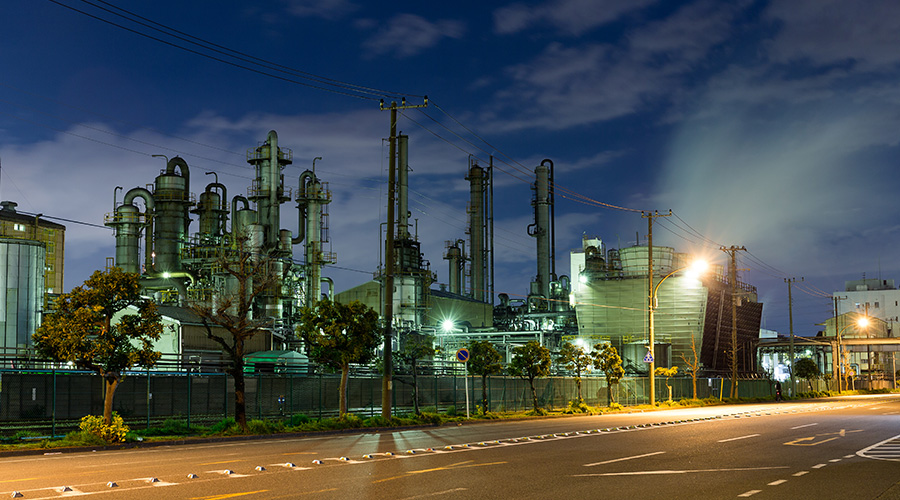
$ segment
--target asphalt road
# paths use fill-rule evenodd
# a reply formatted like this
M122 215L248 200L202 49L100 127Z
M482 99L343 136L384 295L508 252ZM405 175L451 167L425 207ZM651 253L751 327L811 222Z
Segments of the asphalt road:
M845 397L833 400L673 410L631 414L456 425L415 430L301 438L289 438L120 450L0 458L0 497L11 498L15 492L28 499L92 495L102 498L243 499L303 498L368 499L461 498L557 498L696 499L701 498L808 499L900 499L900 395Z

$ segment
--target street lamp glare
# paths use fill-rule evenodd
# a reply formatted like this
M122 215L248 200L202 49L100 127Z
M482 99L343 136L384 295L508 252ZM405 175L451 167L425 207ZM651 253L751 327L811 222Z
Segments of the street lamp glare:
M869 322L868 318L864 317L862 317L857 321L857 325L862 328L864 328L868 326Z
M446 333L452 332L453 329L455 325L454 326L454 321L451 319L445 319L442 323L441 328L442 326L442 330Z
M700 259L694 261L688 266L686 274L691 277L697 277L705 273L709 266L708 262L704 260Z

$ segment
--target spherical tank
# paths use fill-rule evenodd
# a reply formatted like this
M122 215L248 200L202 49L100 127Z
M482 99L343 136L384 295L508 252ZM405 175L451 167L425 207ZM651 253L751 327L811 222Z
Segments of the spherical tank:
M0 304L4 304L0 309L0 347L8 354L13 354L12 349L29 347L32 343L31 336L40 324L40 314L42 309L44 293L45 247L40 243L35 241L7 238L0 238Z

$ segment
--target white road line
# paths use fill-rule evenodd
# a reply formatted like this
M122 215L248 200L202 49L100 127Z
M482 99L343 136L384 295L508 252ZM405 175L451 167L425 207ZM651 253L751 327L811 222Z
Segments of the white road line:
M812 426L818 425L818 423L809 423L811 424L807 424L796 426L791 428L791 430L794 430Z
M848 459L853 458L857 455L850 454L852 455L846 455L842 458Z
M411 497L407 497L402 500L412 500L421 498L425 498L455 493L468 490L465 488L459 487L461 488L456 488L442 491L429 493L421 495Z
M611 473L602 473L576 474L572 477L590 477L613 476L630 476L653 475L667 475L686 474L708 472L721 472L744 471L770 470L775 469L785 469L790 468L787 466L773 466L769 467L735 468L711 469L679 470L660 470L634 471Z
M760 434L753 434L749 435L743 436L738 437L720 440L717 442L721 443L738 440L750 438L760 436Z
M799 471L801 472L794 473L793 476L795 477L799 477L805 475L809 473L809 471Z
M761 492L763 490L752 490L748 491L737 496L740 497L749 497L756 494Z
M626 457L588 464L584 464L585 467L589 467L599 465L603 465L623 461L641 458L657 455L665 453L664 451L660 451L634 456Z
M834 463L839 462L843 459L840 458L836 458L838 459L833 459L829 460L829 462Z
M821 463L822 464L818 464L812 467L814 469L819 469L824 467L828 465L827 464Z
M788 481L784 479L780 479L782 480L778 480L768 483L769 486L776 486L784 483Z

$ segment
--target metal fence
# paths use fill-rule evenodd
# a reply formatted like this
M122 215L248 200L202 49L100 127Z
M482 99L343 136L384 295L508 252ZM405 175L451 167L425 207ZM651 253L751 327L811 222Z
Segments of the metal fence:
M75 429L80 416L103 413L103 380L91 372L68 370L7 370L0 370L0 434L9 435L21 430L54 435ZM234 415L234 389L231 377L223 373L171 372L144 371L127 374L116 390L113 408L133 427L154 426L166 419L178 419L190 425L207 425ZM314 419L336 416L339 406L339 374L246 373L245 398L248 418L277 419L302 414ZM462 370L447 370L436 374L418 375L419 407L431 411L465 414L467 406L466 387L469 411L475 413L482 400L481 377L464 377ZM506 376L487 377L488 406L491 411L514 411L532 408L532 399L528 381ZM349 411L361 417L381 415L382 380L378 374L357 374L350 377L347 392ZM577 396L574 377L553 376L535 380L535 388L540 406L549 409L565 408ZM649 380L645 377L624 379L613 387L612 400L625 405L648 403ZM398 376L393 385L393 414L410 413L413 407L413 389L410 376ZM608 389L603 376L582 377L582 393L586 403L593 406L607 406ZM739 380L738 388L740 397L766 397L774 394L773 382L763 379ZM730 395L730 379L698 379L698 398ZM667 380L674 400L692 397L692 379L680 377ZM658 376L656 383L656 401L664 401L669 397L666 379Z

